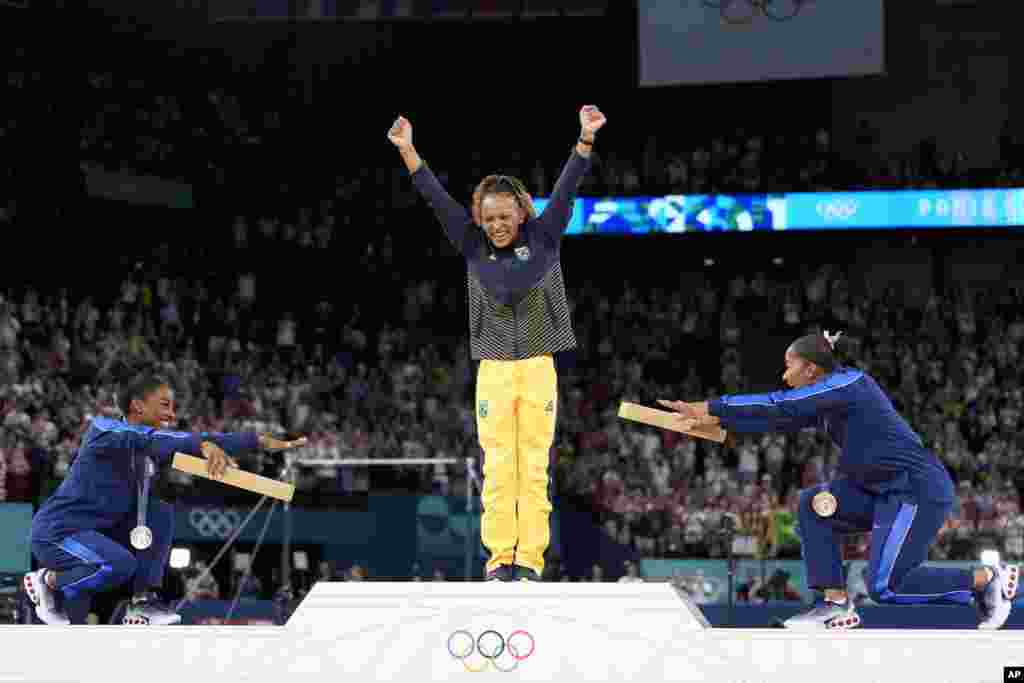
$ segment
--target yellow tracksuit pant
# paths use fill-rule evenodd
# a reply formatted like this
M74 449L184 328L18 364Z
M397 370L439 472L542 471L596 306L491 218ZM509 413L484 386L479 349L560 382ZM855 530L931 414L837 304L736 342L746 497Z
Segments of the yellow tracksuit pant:
M487 572L503 564L514 564L532 569L540 574L544 567L544 554L550 542L549 515L552 508L549 496L549 456L554 437L557 412L557 377L552 356L546 355L517 361L481 360L478 371L476 393L479 442L484 453L481 532L482 542L490 553Z

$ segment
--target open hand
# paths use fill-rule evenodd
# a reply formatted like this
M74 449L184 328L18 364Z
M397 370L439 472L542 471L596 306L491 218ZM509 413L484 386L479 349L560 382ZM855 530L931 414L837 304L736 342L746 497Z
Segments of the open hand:
M684 402L659 399L658 403L677 413L677 418L680 422L680 427L688 431L698 427L718 424L719 420L708 413L708 402Z
M581 131L584 138L591 138L604 126L607 120L604 114L595 105L585 105L580 111L580 115Z
M225 453L217 444L207 441L201 442L201 449L203 456L207 458L208 462L207 470L212 477L220 478L226 471L227 467L237 467L236 462Z
M658 403L664 406L686 418L698 419L709 415L706 402L687 402L659 399Z
M399 149L407 148L412 146L412 124L404 117L399 115L388 132L388 139Z

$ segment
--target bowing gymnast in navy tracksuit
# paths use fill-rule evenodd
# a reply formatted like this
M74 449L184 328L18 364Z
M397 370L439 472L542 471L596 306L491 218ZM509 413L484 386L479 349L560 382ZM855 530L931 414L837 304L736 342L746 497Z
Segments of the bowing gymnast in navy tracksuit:
M809 588L824 591L824 600L816 607L785 622L787 629L854 628L861 621L846 593L840 545L842 534L871 532L871 554L867 577L870 596L875 602L893 604L976 604L981 616L980 629L999 629L1008 618L1020 578L1018 565L979 566L975 570L923 566L930 547L954 504L954 486L945 468L900 415L875 381L862 371L838 364L833 352L838 335L824 333L800 337L786 351L783 381L793 389L763 394L733 395L699 403L660 401L679 413L684 427L717 423L730 432L797 431L806 428L822 428L842 450L836 480L802 491L799 502L799 526Z
M135 552L129 548L129 537L139 521L138 502L144 483L157 467L169 464L175 452L206 456L211 474L218 477L234 462L230 456L260 449L276 451L301 445L304 441L285 442L252 432L218 434L166 431L166 427L175 422L174 398L167 380L147 373L135 378L119 392L119 407L127 419L95 418L86 432L67 478L35 515L31 529L31 551L41 569L26 575L23 583L40 619L47 624L69 624L66 606L133 580L134 596L123 623L164 625L178 623L181 618L157 600L173 538L173 506L155 499L148 500L144 526L151 530L151 545Z

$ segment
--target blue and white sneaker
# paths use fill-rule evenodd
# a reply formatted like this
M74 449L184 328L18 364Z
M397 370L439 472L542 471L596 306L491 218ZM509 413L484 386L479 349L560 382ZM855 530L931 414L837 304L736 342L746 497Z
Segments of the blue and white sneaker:
M152 592L143 595L134 597L128 607L122 621L124 625L160 626L177 624L181 623L181 617L173 607L162 602Z
M1002 565L986 567L993 572L993 577L983 589L977 592L975 601L981 618L978 628L982 630L995 630L1001 628L1007 620L1010 614L1020 581L1020 572L1019 565Z
M852 601L848 599L842 604L829 601L822 601L810 610L790 618L782 623L785 628L796 630L846 630L856 628L861 625L861 620L855 609Z
M50 588L46 582L48 570L44 568L31 573L25 574L23 578L23 585L27 595L34 606L37 616L45 625L70 625L70 620L66 612L58 607L56 591Z

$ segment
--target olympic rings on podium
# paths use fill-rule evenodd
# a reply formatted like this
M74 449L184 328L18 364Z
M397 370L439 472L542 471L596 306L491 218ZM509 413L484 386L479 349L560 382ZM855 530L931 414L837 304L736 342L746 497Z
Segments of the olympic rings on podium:
M466 671L473 672L481 672L490 667L501 672L510 672L517 669L520 662L529 658L535 651L535 639L528 631L521 629L516 630L505 636L493 629L487 629L477 636L466 630L458 630L449 635L447 642L448 653L455 659L461 661ZM480 662L470 661L474 654L480 655Z

